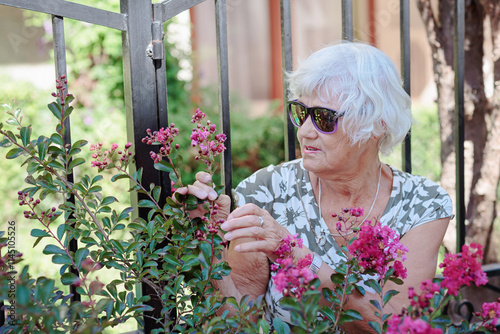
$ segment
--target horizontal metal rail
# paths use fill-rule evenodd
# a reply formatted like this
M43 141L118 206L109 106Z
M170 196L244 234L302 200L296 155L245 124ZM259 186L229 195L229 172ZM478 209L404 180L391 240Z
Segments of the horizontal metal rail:
M24 0L0 0L0 5L5 5L22 9L45 13L53 15L77 20L99 25L122 31L127 31L127 24L126 15L119 13L104 10L71 2L63 0L46 0L42 1Z
M160 13L161 15L155 17L156 20L160 20L164 22L172 18L186 10L187 10L200 3L201 3L207 0L186 0L182 1L170 0L165 0L165 1L158 3L153 4L153 6L155 13Z

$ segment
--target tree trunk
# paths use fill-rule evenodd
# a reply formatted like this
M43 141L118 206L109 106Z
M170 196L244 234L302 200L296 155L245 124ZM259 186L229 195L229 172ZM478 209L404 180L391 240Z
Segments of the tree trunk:
M465 120L465 197L467 202L466 219L467 228L466 233L467 242L476 242L485 246L485 262L497 262L498 244L493 235L493 225L496 215L496 194L500 177L500 104L500 48L499 33L500 5L494 0L466 0L465 7ZM439 0L438 5L438 14L434 12L429 0L417 0L417 4L426 28L427 34L433 57L433 63L438 95L437 101L439 113L441 136L441 158L442 166L441 184L455 200L455 158L454 135L454 53L454 0ZM485 88L485 76L483 72L484 63L490 61L494 71L494 87L492 96L487 96ZM452 221L445 238L444 244L448 251L454 251L456 243L455 221ZM490 42L493 47L485 48Z

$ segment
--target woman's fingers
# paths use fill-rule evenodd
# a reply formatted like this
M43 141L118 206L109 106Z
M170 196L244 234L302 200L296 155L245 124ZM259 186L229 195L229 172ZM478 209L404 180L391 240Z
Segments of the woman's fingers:
M230 219L242 217L250 215L261 216L267 214L267 211L259 207L254 204L246 204L242 206L237 208L229 215L228 220Z

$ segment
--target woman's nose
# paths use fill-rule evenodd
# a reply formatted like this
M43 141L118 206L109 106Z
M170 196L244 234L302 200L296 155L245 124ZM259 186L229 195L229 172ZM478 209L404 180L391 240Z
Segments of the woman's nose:
M312 135L317 135L316 129L313 124L311 115L307 115L305 120L301 127L299 127L297 134L298 136L305 137L309 137Z

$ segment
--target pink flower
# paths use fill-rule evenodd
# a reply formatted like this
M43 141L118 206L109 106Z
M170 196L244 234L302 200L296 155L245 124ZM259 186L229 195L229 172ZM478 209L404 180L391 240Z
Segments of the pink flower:
M297 234L293 235L287 235L282 241L275 253L279 256L276 260L276 264L271 265L271 270L278 272L272 278L275 285L275 289L279 292L283 293L284 296L291 296L300 299L303 293L308 289L308 285L310 281L317 277L308 268L312 261L312 257L309 253L306 257L299 259L296 265L293 263L292 252L293 247L297 247L302 248L302 239L297 238Z
M469 286L471 282L477 285L485 285L488 281L486 275L481 267L481 260L483 257L482 245L473 243L469 246L465 245L462 248L462 252L457 254L446 254L444 260L439 266L440 268L444 268L443 273L444 278L440 286L447 288L449 293L457 297L460 287L464 285Z
M397 277L406 278L406 270L400 262L406 260L405 254L409 249L399 242L399 237L394 230L387 226L382 226L380 221L373 226L369 224L372 222L366 221L361 227L359 232L357 232L357 237L348 247L349 252L354 256L358 257L360 266L367 270L375 270L382 278L388 270L394 268L393 276ZM394 265L390 265L393 261ZM399 257L401 261L397 260Z
M190 138L192 147L199 146L198 154L195 158L196 160L203 159L207 166L210 167L215 157L224 151L226 148L224 144L227 138L224 134L214 134L217 130L215 124L211 124L211 122L207 121L205 126L200 123L206 115L198 109L190 122L198 124L193 130Z
M162 128L157 131L152 132L151 129L147 129L147 136L142 139L142 142L148 145L161 145L158 153L151 151L150 154L151 157L155 163L159 163L163 158L168 156L171 151L171 147L174 137L179 134L178 128L176 128L174 123L171 123L169 127L166 128ZM128 143L125 147L127 148Z
M424 309L430 307L430 302L434 295L440 291L440 287L438 283L434 283L429 279L422 281L420 288L421 292L420 295L415 292L413 287L409 287L408 296L411 300L411 305L416 308Z
M118 151L117 153L121 157L117 157L116 153L115 153L118 147L118 143L113 143L111 149L102 151L102 147L103 145L100 141L97 145L90 144L90 151L94 151L96 152L91 154L92 158L97 160L91 161L91 167L96 167L100 170L103 170L110 167L110 166L114 166L113 163L119 161L122 167L126 166L128 163L132 154L129 150L132 144L130 143L126 143L124 151Z
M443 333L441 329L432 328L428 323L423 320L419 318L413 319L409 316L402 317L395 315L388 320L388 326L386 334L441 334Z

